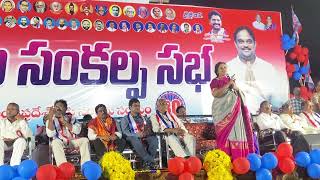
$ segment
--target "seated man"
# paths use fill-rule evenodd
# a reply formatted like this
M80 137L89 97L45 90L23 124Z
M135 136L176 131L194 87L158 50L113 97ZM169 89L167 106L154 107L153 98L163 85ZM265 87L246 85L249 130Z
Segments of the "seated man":
M277 145L287 141L287 135L291 140L291 144L295 153L301 151L308 151L309 147L307 142L300 131L291 131L288 126L284 124L279 116L271 112L271 106L268 101L263 101L260 105L260 113L257 117L256 121L258 125L260 130L264 130L269 129L275 130L274 138Z
M88 125L89 121L91 121L93 119L91 115L89 114L87 114L83 116L82 120L79 120L79 121L81 124L81 131L78 136L79 137L88 137Z
M312 134L317 133L317 132L316 128L313 127L308 124L306 120L305 120L299 116L293 113L293 110L291 104L288 102L282 106L282 112L280 116L280 117L286 126L290 128L291 130L295 131L299 131L304 134Z
M152 129L151 122L145 118L141 116L140 111L140 100L134 98L129 101L129 106L130 112L120 121L121 125L121 129L124 137L132 146L138 155L143 161L143 166L147 169L151 169L155 168L155 162L154 160L157 152L158 142L157 137L153 134ZM144 148L143 141L148 144L147 150Z
M81 159L81 165L90 160L89 143L88 138L78 138L75 136L80 133L81 129L81 125L77 122L75 118L70 115L66 115L67 106L67 102L64 100L58 100L54 102L54 107L51 107L49 111L48 118L46 125L46 131L49 138L53 138L52 145L52 149L56 162L57 166L65 162L67 162L64 151L64 147L75 147L80 149Z
M176 156L181 157L194 156L195 154L195 150L196 146L195 139L192 135L190 135L180 119L175 116L174 114L170 113L167 112L168 106L165 99L159 99L157 102L157 109L156 114L155 114L151 116L152 128L155 133L162 132L166 133L168 134L167 139L167 141L169 145L173 151Z
M182 106L178 106L176 109L176 114L179 119L182 120L183 123L192 123L191 119L187 118L186 113L186 109L185 107L181 105Z
M120 152L124 150L126 143L125 139L120 139L122 138L122 134L118 132L116 124L116 121L107 113L107 109L105 105L104 104L100 104L95 107L95 111L97 115L97 117L91 120L88 125L88 137L92 142L98 159L101 159L105 152L108 151L112 151L116 150Z
M7 106L6 112L7 118L5 119L1 119L0 122L0 165L4 165L4 152L13 148L12 157L11 155L10 165L12 166L19 165L25 149L26 149L27 145L27 138L29 138L33 135L27 123L23 118L23 117L19 115L19 105L15 103L9 103Z
M320 115L317 113L313 111L313 105L311 101L305 101L301 103L303 104L302 105L303 111L304 112L300 113L300 117L308 124L309 128L313 128L315 131L315 133L319 133L320 131Z

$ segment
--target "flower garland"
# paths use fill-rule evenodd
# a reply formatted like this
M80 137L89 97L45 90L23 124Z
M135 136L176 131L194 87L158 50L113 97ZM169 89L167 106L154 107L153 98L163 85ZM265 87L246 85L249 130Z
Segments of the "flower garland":
M120 153L112 151L109 152L105 153L103 157L101 158L100 163L101 166L103 171L103 176L111 180L125 180L123 179L130 180L134 180L135 178L135 170L134 172L129 161L124 158Z
M203 166L204 168L207 172L208 180L232 180L233 178L231 171L232 167L231 158L224 152L220 150L211 150L213 151L209 151L205 156L204 160L204 164Z

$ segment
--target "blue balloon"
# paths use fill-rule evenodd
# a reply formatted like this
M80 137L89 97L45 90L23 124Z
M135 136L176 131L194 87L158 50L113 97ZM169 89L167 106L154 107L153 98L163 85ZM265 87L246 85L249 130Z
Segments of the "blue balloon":
M277 166L278 162L277 158L276 157L273 153L267 153L263 155L261 160L262 164L262 168L265 168L270 170L275 168Z
M298 166L302 167L306 167L311 163L311 159L308 153L306 152L305 152L301 151L303 152L298 152L295 156L295 161Z
M294 72L293 74L293 78L298 81L298 79L299 81L302 75L298 72Z
M11 166L7 165L3 165L1 166L0 167L0 180L12 180L12 179L14 176L14 170Z
M262 168L260 169L256 172L256 180L272 180L272 175L270 171L266 169Z
M282 48L283 50L287 50L291 49L291 47L290 43L287 42L283 42L282 44Z
M25 160L22 162L21 163L18 168L18 171L21 177L28 179L29 179L35 176L37 171L38 167L37 163L33 160Z
M89 180L97 180L101 177L102 171L102 170L99 164L96 163L92 161L87 161L89 162L84 163L82 167L82 172L85 177Z
M311 162L311 163L315 163L320 164L320 149L314 149L310 152Z
M18 172L18 169L19 165L14 165L16 166L12 166L12 167L14 171L13 179L15 177L19 177L20 176Z
M302 68L301 66L299 70L300 74L304 74L303 75L308 73L309 72L309 68L306 66L302 66Z
M294 64L295 71L294 69L295 72L299 71L300 68L298 64Z
M282 42L286 42L290 40L290 36L288 34L284 34L281 38Z
M247 158L250 163L250 169L251 171L255 171L259 169L260 169L261 165L261 158L259 157L260 156L254 153L249 153L251 154L248 154Z
M315 163L310 164L307 168L307 172L310 177L314 179L316 179L320 178L320 165Z
M28 180L22 177L16 177L11 180Z
M290 49L294 47L296 45L296 41L295 38L291 38L289 41L289 43L291 47Z

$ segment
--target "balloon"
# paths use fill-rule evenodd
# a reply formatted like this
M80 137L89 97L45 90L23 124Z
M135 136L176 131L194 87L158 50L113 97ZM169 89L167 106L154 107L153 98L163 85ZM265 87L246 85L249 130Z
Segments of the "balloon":
M57 175L56 172L56 171L54 166L50 164L45 164L47 165L40 166L36 174L36 179L39 180L56 180Z
M75 167L72 163L66 162L62 164L59 167L59 168L62 173L64 177L64 178L71 179L72 179L73 176L74 178L75 172Z
M19 165L14 165L16 166L12 166L12 167L14 171L13 179L15 177L19 177L20 176L18 172L18 169Z
M179 176L179 180L194 180L194 176L190 173L189 172L185 172L180 175Z
M282 42L285 42L290 40L290 36L288 34L284 34L281 38Z
M306 66L302 66L302 68L301 66L299 70L300 74L304 74L303 75L308 73L309 72L309 68Z
M0 167L0 180L11 180L14 176L14 171L13 167L12 167L8 165L3 165L1 166Z
M290 79L292 77L293 73L291 72L287 72L287 75Z
M277 166L278 162L278 161L275 155L271 153L267 153L263 155L261 160L262 164L262 168L265 168L270 170L275 168Z
M305 55L308 55L309 51L309 49L305 47L304 48L303 46L302 51L301 53Z
M101 177L102 171L102 170L99 164L96 163L92 161L88 161L87 163L86 161L87 165L86 164L84 169L83 167L83 175L89 180L97 180Z
M88 168L89 166L89 169L92 165L97 164L93 161L89 161L85 162L82 166L82 168L81 171L83 175L84 173L84 169Z
M300 80L302 75L298 72L294 72L293 74L293 78L298 81L299 80Z
M293 64L294 68L294 71L293 72L299 71L300 68L298 64Z
M307 168L307 172L310 177L314 179L316 179L320 178L320 165L315 163L310 164Z
M190 157L185 161L184 166L184 170L192 174L196 174L196 173L200 172L200 171L202 167L202 163L200 159L197 157L194 156Z
M11 180L28 180L22 177L16 177Z
M311 163L315 163L320 164L320 149L314 149L310 152L311 162Z
M279 166L280 170L284 173L291 173L293 172L295 168L295 164L293 160L288 157L286 157L282 159L279 162Z
M281 157L290 157L291 154L292 156L293 150L293 149L291 145L287 143L282 143L278 146L277 150L277 154Z
M256 172L256 180L272 180L272 175L270 171L266 169L262 168L260 169Z
M170 159L168 162L168 171L173 174L176 175L177 175L181 174L184 170L185 169L183 160L182 160L178 158L172 158L174 159Z
M296 71L295 67L296 66L292 64L288 64L286 67L286 71L289 72L295 72Z
M38 167L37 163L33 160L25 160L22 162L21 163L18 168L18 171L21 177L25 177L23 178L29 179L35 176L37 172Z
M236 159L233 161L233 171L238 174L245 174L249 171L250 167L250 162L245 158L241 157Z
M306 58L306 56L302 54L300 54L297 56L297 60L302 63L305 62Z
M302 50L301 46L299 45L298 45L294 47L294 51L296 54L300 54Z
M297 54L293 52L292 51L289 55L290 59L295 60L297 58Z
M247 158L250 163L250 170L253 171L254 171L258 170L261 166L261 157L260 159L259 155L253 153L249 153L251 154L248 154Z

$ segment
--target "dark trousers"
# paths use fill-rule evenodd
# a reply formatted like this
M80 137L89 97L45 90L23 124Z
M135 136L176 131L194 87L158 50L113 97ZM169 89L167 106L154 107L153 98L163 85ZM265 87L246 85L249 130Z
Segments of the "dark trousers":
M94 149L98 159L101 159L105 152L107 152L107 149L104 144L101 140L97 138L96 140L91 141L93 145ZM116 150L121 153L122 153L126 145L126 141L123 139L119 139L118 137L114 142L116 146Z
M293 148L294 154L295 154L300 151L304 151L309 152L309 147L308 143L301 132L299 131L292 131L288 136L291 140L291 144ZM286 142L286 140L287 134L282 131L276 131L274 135L275 137L275 141L277 145L282 144L280 143Z
M145 162L154 162L155 157L157 152L158 144L158 140L156 136L149 136L145 138L145 140L148 146L146 151L146 149L140 138L136 136L127 136L126 139L132 146L140 158Z

